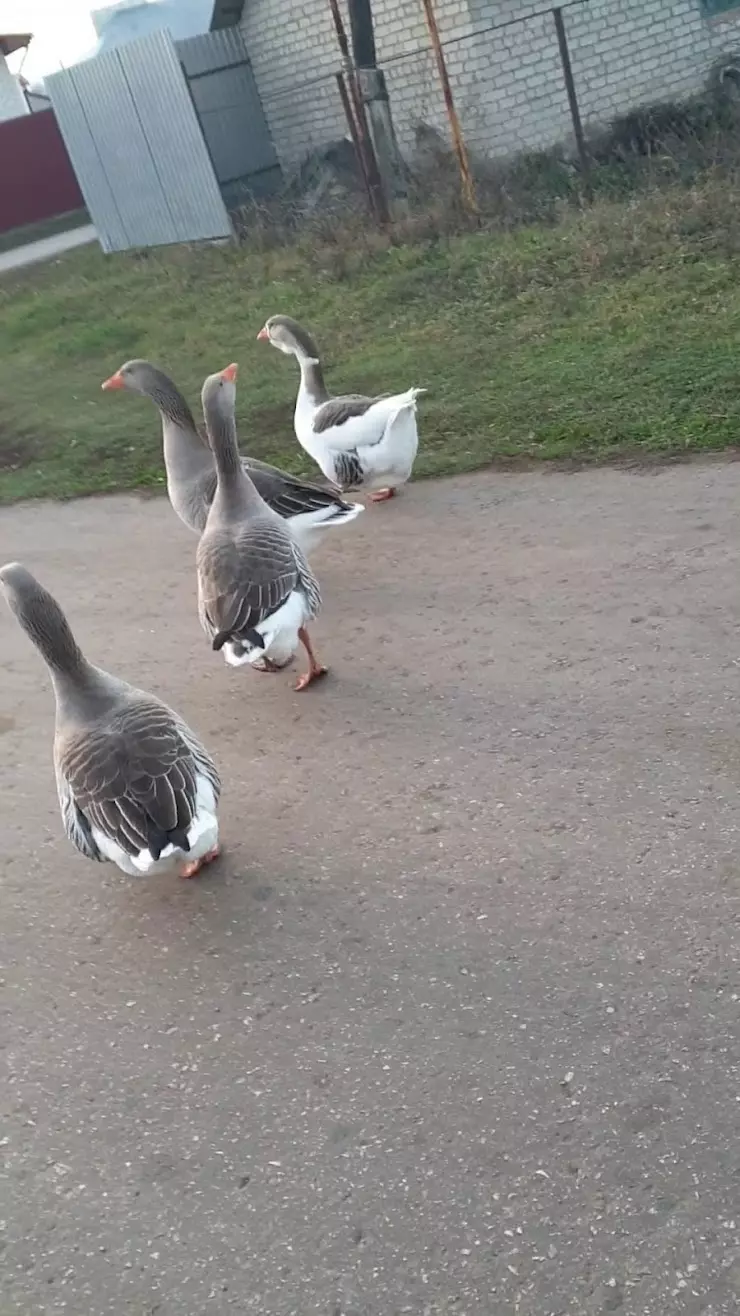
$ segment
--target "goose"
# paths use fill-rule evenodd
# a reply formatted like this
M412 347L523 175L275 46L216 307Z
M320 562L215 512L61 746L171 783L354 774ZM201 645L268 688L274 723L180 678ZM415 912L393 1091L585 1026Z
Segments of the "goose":
M201 533L216 489L216 476L212 453L199 432L185 398L166 374L146 360L133 360L125 363L101 385L103 391L125 389L150 398L160 412L169 501L180 519L190 530ZM305 553L311 553L326 529L353 521L364 509L363 504L345 502L336 490L322 487L252 458L242 458L242 463L268 505L289 523Z
M184 721L163 702L90 664L79 648L60 605L21 563L0 566L0 585L12 611L48 666L56 702L56 715L53 754L61 817L67 837L86 858L101 862L110 861L130 877L146 877L163 870L179 869L181 877L191 877L219 855L217 808L222 785L212 757Z
M266 321L256 338L270 343L279 350L298 359L301 375L294 416L294 426L297 440L319 466L325 476L344 492L353 489L369 489L371 501L378 502L391 498L410 477L418 447L416 399L427 390L413 387L402 394L371 397L356 395L330 397L325 385L317 346L310 334L289 316L275 315Z
M295 688L301 692L328 670L318 662L306 626L318 615L321 599L318 583L289 525L268 506L239 457L235 419L237 365L232 364L206 379L201 395L207 434L216 462L217 488L197 550L198 603L201 624L216 651L223 650L225 661L232 666L252 665L263 671L276 671L290 662L301 642L309 659L309 668L299 679Z

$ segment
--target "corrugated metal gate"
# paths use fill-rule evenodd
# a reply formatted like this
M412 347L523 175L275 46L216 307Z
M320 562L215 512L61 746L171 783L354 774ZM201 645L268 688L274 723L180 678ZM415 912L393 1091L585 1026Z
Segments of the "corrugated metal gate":
M232 229L174 42L167 32L156 32L46 78L46 86L88 209L104 251L228 237Z
M282 175L243 38L238 28L230 27L177 42L177 48L217 178L228 206L235 207L248 195L261 197L272 193L280 183Z

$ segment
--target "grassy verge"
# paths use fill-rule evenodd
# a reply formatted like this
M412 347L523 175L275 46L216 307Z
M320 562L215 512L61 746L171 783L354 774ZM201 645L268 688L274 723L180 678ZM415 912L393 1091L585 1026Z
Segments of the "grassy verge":
M636 454L689 453L737 444L740 429L738 358L740 331L740 183L711 175L695 186L667 186L635 198L599 203L584 213L565 208L558 222L501 234L473 233L397 245L359 234L355 246L325 243L282 249L213 248L109 257L87 248L0 282L0 501L163 484L158 424L150 404L130 396L101 394L99 382L128 357L147 356L167 369L195 403L204 375L234 359L240 361L240 432L243 449L298 471L311 468L292 436L291 414L297 379L293 362L254 340L266 317L277 310L292 314L313 328L324 351L333 390L401 390L414 383L430 388L421 405L419 476L470 470L501 459L607 460Z

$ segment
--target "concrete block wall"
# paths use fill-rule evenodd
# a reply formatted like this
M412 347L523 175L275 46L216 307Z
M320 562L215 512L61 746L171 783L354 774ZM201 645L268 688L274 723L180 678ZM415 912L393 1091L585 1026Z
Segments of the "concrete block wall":
M492 19L490 0L464 0L468 15L467 33L460 23L445 49L448 71L465 136L469 146L492 157L535 147L561 138L569 131L570 122L553 23L549 14L529 16L534 6L512 0L507 4L496 2L496 17ZM420 118L448 137L447 117L434 61L429 54L423 59L391 61L385 68L393 107L399 104L396 125L402 148L411 146L416 123ZM509 11L523 19L504 27ZM492 32L475 31L493 22L502 25Z
M436 0L436 9L457 107L470 145L485 154L498 155L546 146L570 137L571 125L552 18L533 0ZM571 5L562 0L581 112L586 124L600 124L640 103L683 97L702 88L714 62L724 53L740 52L740 7L710 20L702 13L701 0L593 0ZM246 0L242 28L280 162L289 167L312 149L347 132L333 77L340 61L328 5L307 6L298 0ZM444 106L420 0L373 0L379 62L386 72L396 128L403 149L410 149L420 120L448 134ZM479 31L495 22L496 31Z
M606 0L593 0L591 5L571 11L567 16L568 33L582 111L586 121L604 122L638 104L684 97L703 88L715 61L724 54L740 50L740 7L712 20L703 15L700 0L623 0L618 6Z
M346 125L334 78L341 64L328 3L306 5L300 0L245 0L241 28L272 137L281 164L286 167L301 161L310 150L344 135Z
M328 3L307 5L300 0L245 0L241 27L275 147L284 168L300 162L310 150L347 134L347 127L333 74L342 66ZM376 39L380 62L420 49L423 53L396 66L388 70L393 92L399 96L398 119L407 129L418 120L420 99L427 88L434 102L440 98L434 63L428 51L428 35L422 8L417 0L374 0ZM443 39L464 28L470 32L469 0L436 0ZM349 35L345 0L340 3Z

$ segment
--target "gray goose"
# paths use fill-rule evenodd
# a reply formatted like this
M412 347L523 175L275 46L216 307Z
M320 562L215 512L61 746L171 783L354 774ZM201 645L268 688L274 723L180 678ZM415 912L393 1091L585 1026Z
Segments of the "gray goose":
M90 664L79 649L60 605L23 565L14 562L0 568L0 584L12 612L48 665L57 704L53 752L59 802L65 833L86 859L114 862L127 875L139 877L178 868L182 877L190 877L219 854L217 810L221 786L219 774L208 752L185 722L163 702Z
M402 394L371 397L356 395L330 397L325 385L317 346L310 334L289 316L273 315L256 336L297 359L301 375L294 416L295 433L300 444L316 462L326 477L342 490L368 489L372 501L380 502L393 497L398 487L409 480L418 449L416 398L426 390L415 387Z
M317 661L306 627L317 615L321 601L318 583L287 523L268 506L239 459L235 419L237 365L233 364L206 379L202 392L204 419L217 470L217 488L197 550L198 601L201 624L216 651L223 650L225 661L232 666L250 664L264 671L273 671L288 664L301 642L309 659L309 668L299 679L295 689L303 690L328 670Z
M126 363L101 385L104 390L125 389L150 398L160 412L168 494L172 508L188 528L199 533L203 530L216 487L216 475L212 453L198 430L186 400L168 376L148 361L133 360ZM325 488L289 474L256 459L242 457L242 463L268 505L289 523L305 552L311 553L326 529L353 521L364 509L363 504L346 502L335 489Z

